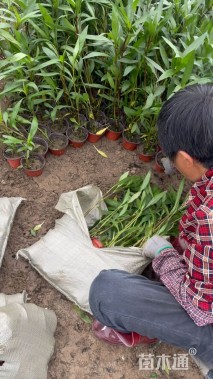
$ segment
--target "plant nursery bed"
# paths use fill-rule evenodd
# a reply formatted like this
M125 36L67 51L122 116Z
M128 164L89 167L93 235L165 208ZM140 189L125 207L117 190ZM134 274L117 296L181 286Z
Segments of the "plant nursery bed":
M49 366L47 379L127 379L131 378L138 379L164 379L168 378L167 374L156 369L139 371L139 354L169 355L172 360L173 354L181 354L188 353L183 350L163 343L156 347L141 345L131 349L120 346L108 345L94 337L91 330L91 324L85 322L76 311L75 305L47 282L31 267L29 263L21 258L16 261L16 252L20 249L31 245L45 235L49 229L54 227L55 220L62 217L61 213L54 208L61 194L92 183L98 185L104 194L118 179L124 172L129 171L130 175L145 175L150 168L152 172L152 182L166 190L171 183L177 189L180 182L180 175L167 177L163 174L159 175L153 171L153 164L140 162L136 152L128 151L123 149L121 140L111 142L104 136L95 146L109 157L103 158L90 143L86 143L82 149L67 148L66 153L58 160L52 154L47 154L45 169L41 176L30 178L26 176L22 170L13 170L2 157L3 147L0 153L0 196L20 196L25 199L17 211L9 239L1 269L0 282L1 292L11 294L26 290L32 303L55 311L58 319L55 350ZM197 368L189 356L189 370L171 370L169 379L202 379ZM34 237L31 231L38 223L43 225Z

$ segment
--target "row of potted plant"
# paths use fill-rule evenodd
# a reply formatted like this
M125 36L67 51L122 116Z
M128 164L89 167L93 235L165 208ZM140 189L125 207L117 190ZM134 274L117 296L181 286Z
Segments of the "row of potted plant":
M108 140L116 141L122 136L122 146L126 149L132 151L137 149L139 159L145 162L147 162L154 158L157 142L156 138L155 125L145 128L138 122L126 125L126 118L120 111L120 117L116 119L107 116L105 111L99 111L91 115L85 115L85 113L77 113L73 114L66 106L57 112L54 117L46 112L35 115L33 117L22 108L22 101L20 100L16 105L2 113L0 111L1 140L6 146L4 156L12 167L16 168L22 165L29 176L31 168L35 169L37 175L40 175L45 164L44 159L48 151L53 154L58 156L64 154L66 148L68 144L75 148L81 148L86 141L92 143L96 143L104 134ZM36 156L41 157L36 160Z
M96 116L97 111L107 108L109 118L121 120L123 111L126 119L125 129L135 137L139 120L145 129L143 141L144 147L151 134L155 132L156 117L163 102L173 93L187 84L212 80L211 66L212 60L212 29L211 16L212 8L210 2L195 0L188 2L184 0L176 1L158 1L110 0L90 1L47 0L43 2L38 0L28 1L4 0L0 9L1 27L0 50L0 80L4 80L6 86L0 93L0 98L9 97L14 105L21 100L24 108L33 114L49 111L53 120L64 106L69 107L72 112L86 110L88 120L99 121ZM94 122L87 126L97 126Z
M94 140L89 139L89 131L82 126L76 129L72 126L67 129L65 134L54 132L49 135L44 135L44 138L38 137L33 137L31 143L28 142L28 149L26 145L21 145L21 140L8 136L8 140L5 140L7 147L4 151L4 157L12 168L16 168L23 167L25 174L29 176L38 176L42 174L45 164L45 158L48 152L56 156L60 156L64 154L69 143L74 148L80 148L87 141L94 143ZM161 159L164 154L160 151L155 154L144 154L142 145L135 144L133 149L133 142L128 141L123 138L123 145L125 149L125 144L130 144L130 150L133 150L138 149L138 158L144 162L148 162L155 157L154 169L159 172L164 172L164 169L161 163ZM97 135L98 139L105 133L106 137L109 139L111 131L106 131L106 129ZM113 140L118 140L118 135L115 139L113 134ZM129 151L129 146L126 147ZM91 137L95 137L95 134Z

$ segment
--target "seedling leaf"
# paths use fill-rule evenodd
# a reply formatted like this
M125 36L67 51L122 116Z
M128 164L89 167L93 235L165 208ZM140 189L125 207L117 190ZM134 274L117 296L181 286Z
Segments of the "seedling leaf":
M101 135L109 128L106 127L96 132L96 135Z
M91 324L92 320L91 319L87 314L87 313L82 310L76 305L73 306L74 311L78 314L83 321L88 324Z
M96 148L97 147L93 145L96 150L102 157L107 158L108 158L107 154L100 150Z

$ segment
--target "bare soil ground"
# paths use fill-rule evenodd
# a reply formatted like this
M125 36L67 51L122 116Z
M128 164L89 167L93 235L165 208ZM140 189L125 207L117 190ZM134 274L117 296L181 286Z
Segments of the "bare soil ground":
M183 350L163 343L155 348L142 345L131 349L120 346L112 346L98 340L93 335L91 331L91 325L85 323L73 309L73 304L51 286L32 268L28 262L21 258L16 260L15 255L18 250L32 244L54 226L55 219L61 217L60 213L54 209L59 197L63 192L67 192L88 184L94 183L104 191L110 187L119 177L122 173L128 170L133 174L144 174L150 168L149 164L143 164L138 160L135 152L128 152L121 147L121 142L110 142L105 137L95 145L108 155L108 159L101 157L95 150L92 144L88 143L81 149L68 148L65 155L60 157L47 156L47 161L43 175L37 178L26 177L22 171L10 169L6 162L1 159L0 166L0 196L20 196L26 199L18 209L10 235L0 275L0 291L9 294L17 293L26 289L32 302L42 307L47 307L55 311L58 319L58 324L56 332L56 342L54 354L49 365L48 379L85 379L94 378L131 379L165 378L178 379L182 378L191 379L202 379L197 368L189 357L189 370L171 370L169 377L165 371L155 370L139 370L138 356L142 354L169 355L186 353ZM176 187L180 179L177 175L171 178L153 174L153 180L165 188L172 182ZM44 223L41 230L35 238L30 233L30 229L43 222Z

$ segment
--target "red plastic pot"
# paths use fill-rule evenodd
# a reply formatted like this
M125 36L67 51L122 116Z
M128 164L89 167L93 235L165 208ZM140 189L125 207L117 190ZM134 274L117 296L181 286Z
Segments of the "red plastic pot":
M139 143L135 142L128 141L125 137L123 137L122 144L122 145L124 148L125 149L131 151L136 150Z
M63 140L64 142L63 146L62 146L58 148L54 148L49 146L49 152L54 155L56 156L60 156L64 154L67 146L68 146L68 139L66 135L59 133L52 133L49 138L49 145L51 145L51 141L59 139Z
M107 123L106 124L107 127L109 124L108 130L106 132L106 137L110 140L114 141L118 139L119 139L122 134L124 128L121 122L119 122L119 130L117 130L118 128L118 121L114 120L116 119L109 118Z
M122 146L127 150L128 150L132 151L137 149L137 147L140 143L140 141L129 141L127 137L126 136L125 131L123 131L122 136L123 137L122 142Z
M122 131L117 131L107 130L106 133L106 138L108 138L110 140L114 141L119 139L122 134Z
M20 155L22 156L16 157L9 157L5 151L4 150L3 156L4 154L4 157L7 161L10 166L11 167L15 169L19 167L21 164L21 158L22 158L24 154Z
M72 126L68 128L66 133L68 138L69 142L70 145L75 148L79 148L83 146L86 141L88 137L88 132L86 128L82 127L79 127L84 131L85 137L84 139L80 141L81 140L74 140L72 136L70 136L70 132L71 133L73 128L72 127Z
M88 136L87 140L92 143L95 143L101 139L102 135L98 135L94 133L88 132Z
M138 156L140 160L142 160L144 162L149 162L153 159L154 155L155 154L150 153L144 154L146 153L140 153Z
M95 143L100 140L103 135L104 135L105 131L105 126L94 120L92 120L88 122L88 136L87 140L92 143ZM103 133L101 134L97 134L97 133L102 130L103 130ZM95 133L93 132L94 130L96 131Z
M82 142L73 141L69 141L70 145L75 148L79 148L83 146L86 140Z
M36 169L32 169L25 167L25 159L23 156L21 159L21 163L23 167L24 172L27 176L34 177L40 176L43 172L44 167L46 162L44 157L40 155L33 155L28 159L33 158L35 158L39 160L41 164L40 163L40 168Z
M159 163L159 157L162 156L163 156L162 151L160 151L156 154L155 159L154 170L159 173L164 173L165 170L164 169L163 165Z
M91 238L92 243L94 247L99 248L103 248L104 246L101 241L96 238Z

